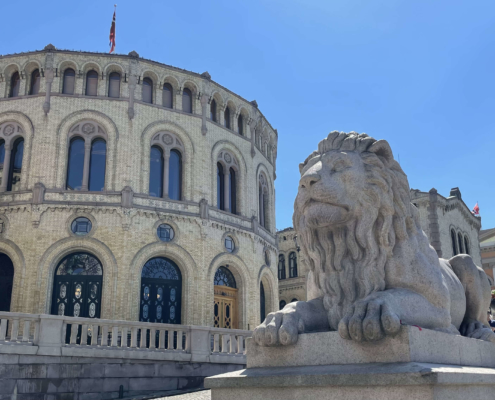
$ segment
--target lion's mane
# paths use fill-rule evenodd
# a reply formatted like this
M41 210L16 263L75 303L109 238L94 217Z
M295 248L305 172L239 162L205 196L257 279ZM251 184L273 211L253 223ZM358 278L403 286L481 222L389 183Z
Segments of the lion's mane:
M323 228L310 227L306 222L305 217L295 205L293 221L305 259L308 263L317 288L322 293L331 328L336 330L340 320L354 302L365 297L374 292L385 290L385 273L387 264L393 262L393 252L397 242L412 239L418 242L420 247L429 246L427 239L417 236L424 236L419 225L419 215L416 208L410 202L408 178L394 159L389 144L383 140L378 141L366 134L348 133L334 131L318 144L318 150L312 153L300 166L301 171L309 161L330 151L352 151L359 154L364 164L366 176L366 186L358 200L359 210L354 218L344 226L338 227L327 226Z

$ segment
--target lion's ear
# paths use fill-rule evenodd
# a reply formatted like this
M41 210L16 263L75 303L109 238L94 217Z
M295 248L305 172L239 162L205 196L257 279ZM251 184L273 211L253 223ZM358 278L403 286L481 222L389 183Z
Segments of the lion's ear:
M378 156L383 158L389 162L393 161L393 154L391 148L389 144L386 140L379 140L369 147L368 152L374 153Z

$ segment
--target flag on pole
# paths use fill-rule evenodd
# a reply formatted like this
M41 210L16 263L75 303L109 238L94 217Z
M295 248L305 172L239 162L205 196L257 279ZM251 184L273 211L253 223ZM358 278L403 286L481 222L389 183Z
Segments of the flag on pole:
M479 209L480 211L478 204L478 202L477 202L472 211L471 211L473 215L478 216L479 216Z
M109 52L111 55L115 49L116 42L115 39L116 19L116 5L114 5L115 9L114 10L113 18L111 26L109 40L110 38L110 45L111 47Z

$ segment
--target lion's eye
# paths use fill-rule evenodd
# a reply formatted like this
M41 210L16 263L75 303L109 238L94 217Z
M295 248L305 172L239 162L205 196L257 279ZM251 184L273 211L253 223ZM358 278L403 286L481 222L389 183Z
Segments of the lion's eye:
M338 172L343 170L347 168L347 164L343 161L339 161L335 163L331 171L334 172Z

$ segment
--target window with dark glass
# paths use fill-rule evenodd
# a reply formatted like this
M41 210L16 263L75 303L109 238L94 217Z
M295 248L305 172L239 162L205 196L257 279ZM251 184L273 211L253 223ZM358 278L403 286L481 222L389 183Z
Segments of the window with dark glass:
M24 145L24 139L20 138L16 140L12 149L10 164L9 177L7 187L7 191L16 191L20 190L21 176Z
M163 152L160 147L156 146L152 146L150 153L150 169L149 192L150 196L159 197L163 197L163 183L164 163Z
M221 163L217 163L217 206L220 210L224 210L225 209L224 202L224 176L223 167Z
M278 278L279 280L286 279L285 262L285 256L282 254L279 255L278 268Z
M1 253L0 256L0 312L10 312L14 273L14 267L12 262L10 258L5 254Z
M119 98L120 96L120 87L121 77L119 73L117 72L112 72L109 76L109 83L108 96L114 98Z
M92 142L91 147L90 159L89 180L88 187L89 191L103 191L105 183L106 159L106 142L102 139L97 139Z
M174 229L168 224L160 224L157 230L157 235L161 241L168 242L172 241L175 235Z
M454 230L452 228L451 232L451 236L452 246L453 254L454 256L458 254L457 250L456 239L456 235Z
M264 287L262 282L260 282L260 323L262 323L265 319L266 315L265 306L265 294Z
M11 79L11 83L9 97L17 97L19 96L20 82L20 77L18 72L16 72L12 75Z
M83 180L84 160L85 148L84 141L81 137L77 137L72 139L70 143L68 163L67 178L66 187L70 190L81 190Z
M297 267L297 256L295 252L291 252L289 255L289 274L290 278L294 278L298 276Z
M182 111L188 113L192 113L192 93L190 89L186 88L183 89L182 100Z
M63 87L63 91L62 89L63 94L70 94L70 95L74 94L75 82L75 72L73 69L69 68L64 71Z
M210 119L215 122L217 122L217 111L216 102L213 98L210 103Z
M225 247L228 252L232 253L235 249L235 243L233 239L229 236L228 235L225 239Z
M181 153L175 149L170 151L169 168L169 182L168 195L170 199L175 200L181 200L182 168Z
M220 266L217 270L214 277L214 285L217 286L224 286L232 288L236 288L236 282L234 277L232 273L228 268L228 266Z
M231 129L230 112L230 111L229 107L226 107L224 113L224 124L227 129Z
M173 89L170 83L165 83L163 86L163 106L167 108L173 108Z
M465 252L466 254L470 254L470 250L469 248L468 239L466 235L464 238L464 246Z
M463 241L462 237L460 233L458 233L458 246L459 254L463 254L464 253L463 246Z
M244 136L244 129L243 122L243 118L241 114L239 114L238 121L238 133L243 136Z
M40 73L38 69L37 69L33 71L31 75L31 79L30 94L32 95L36 95L39 93L40 85L41 78Z
M149 78L147 77L143 79L142 90L142 101L150 104L153 102L152 95L153 81Z
M297 302L298 301L297 298L294 298L290 301L293 302Z
M230 168L229 171L229 199L230 209L231 213L236 214L237 214L236 205L236 177L235 172L233 168Z
M91 221L87 218L85 217L78 217L73 221L71 225L71 229L73 233L79 236L83 236L88 234L91 230L92 229L92 225Z
M98 78L98 74L96 71L92 70L87 73L86 78L86 95L89 96L97 96Z
M0 143L0 184L1 184L3 177L4 162L5 154L5 141L1 140Z
M279 302L279 309L282 310L286 305L287 304L286 301L282 300Z

